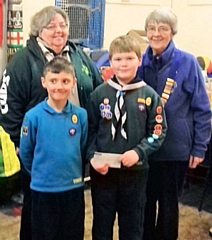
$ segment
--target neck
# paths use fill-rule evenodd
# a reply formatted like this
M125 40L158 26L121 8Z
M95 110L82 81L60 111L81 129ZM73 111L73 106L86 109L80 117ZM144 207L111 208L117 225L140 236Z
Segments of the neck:
M47 102L48 105L57 112L62 112L65 107L67 103L67 100L63 101L53 101L52 99L48 99Z

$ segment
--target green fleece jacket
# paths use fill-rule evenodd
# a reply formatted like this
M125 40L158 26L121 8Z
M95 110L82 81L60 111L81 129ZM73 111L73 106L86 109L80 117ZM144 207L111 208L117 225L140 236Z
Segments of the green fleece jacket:
M9 133L12 140L17 148L19 146L20 132L21 126L25 113L30 109L42 101L47 97L47 93L41 84L41 76L42 76L44 67L47 61L38 44L35 38L33 37L27 41L26 47L18 51L13 57L7 66L2 77L0 87L1 108L0 115L0 123L8 134ZM90 58L79 48L74 43L68 42L70 58L75 68L78 90L79 99L81 106L85 108L90 94L97 86L103 82L103 81L98 70Z

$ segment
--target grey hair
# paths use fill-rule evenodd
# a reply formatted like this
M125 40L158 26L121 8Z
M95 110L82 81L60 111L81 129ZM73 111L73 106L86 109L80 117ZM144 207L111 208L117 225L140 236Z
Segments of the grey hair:
M145 24L145 29L147 32L147 28L150 22L151 23L158 23L156 24L163 23L167 24L171 27L172 33L173 35L177 34L178 28L177 30L177 26L178 22L177 17L171 10L172 9L166 8L160 8L155 10L150 13L149 14L146 19Z
M56 14L60 14L63 17L66 24L69 25L69 18L67 14L62 9L55 6L48 6L42 9L34 15L31 19L30 29L29 36L34 37L38 37L43 28L47 26L54 18Z

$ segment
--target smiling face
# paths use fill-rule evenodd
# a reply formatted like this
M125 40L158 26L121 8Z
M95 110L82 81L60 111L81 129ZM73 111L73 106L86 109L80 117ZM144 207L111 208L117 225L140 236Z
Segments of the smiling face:
M58 13L57 13L50 23L45 27L42 30L39 36L42 40L46 42L48 46L58 54L60 53L66 44L68 37L68 26L66 23L64 18Z
M131 82L134 78L136 75L138 67L141 65L141 58L138 58L138 57L135 52L125 52L123 53L114 53L111 58L110 63L110 64L117 79L121 84L127 84Z
M43 87L47 89L49 105L52 106L58 105L58 103L65 106L68 98L69 97L74 86L76 82L76 80L71 73L67 73L62 71L63 72L57 73L47 72L44 79L44 77L41 78Z
M151 46L154 55L161 55L162 52L166 49L170 42L173 38L173 34L171 28L168 24L162 23L157 24L156 22L150 22L147 27L147 37L149 41L149 45Z

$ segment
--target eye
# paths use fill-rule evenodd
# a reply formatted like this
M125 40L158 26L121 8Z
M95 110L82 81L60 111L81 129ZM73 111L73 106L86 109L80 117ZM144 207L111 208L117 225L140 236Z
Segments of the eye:
M51 30L49 31L54 30L58 27L51 25L49 26L47 26L46 29Z
M64 82L63 83L67 85L68 84L70 83L70 80L66 79L62 81Z
M150 32L154 32L156 28L154 26L150 26L146 29Z
M59 27L63 30L67 28L69 26L66 24L61 24Z
M50 81L53 85L54 83L55 85L56 81L55 79L51 79Z

